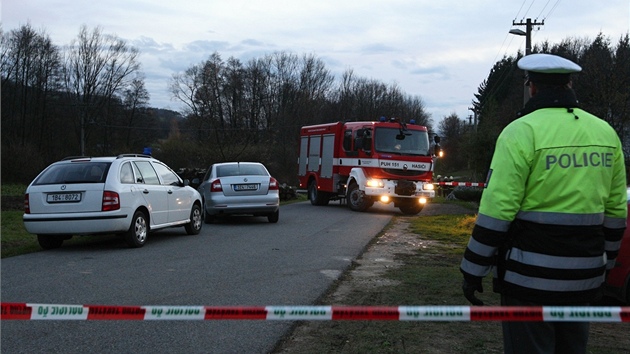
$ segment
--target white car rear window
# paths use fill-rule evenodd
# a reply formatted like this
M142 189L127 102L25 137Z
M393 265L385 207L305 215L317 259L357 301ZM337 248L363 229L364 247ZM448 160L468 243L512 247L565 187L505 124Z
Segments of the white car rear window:
M33 185L60 184L85 183L104 183L111 163L107 162L102 162L83 161L79 162L76 162L52 165L46 170L34 181Z

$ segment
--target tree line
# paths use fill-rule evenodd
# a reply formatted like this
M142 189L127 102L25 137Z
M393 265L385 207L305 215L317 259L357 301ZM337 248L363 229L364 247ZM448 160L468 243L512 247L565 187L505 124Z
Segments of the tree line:
M2 77L2 159L4 181L27 182L47 164L69 155L104 155L143 151L143 147L152 146L153 155L175 168L204 168L213 162L242 160L262 161L281 182L295 183L299 130L302 125L355 120L375 120L382 116L415 119L419 124L432 125L421 98L405 94L397 85L359 77L349 68L338 81L317 56L278 52L244 62L232 57L224 60L219 53L211 53L207 60L192 65L182 73L174 73L168 83L173 97L184 106L183 112L169 112L148 107L149 97L138 60L138 51L117 37L103 33L102 28L89 29L84 25L75 40L63 47L56 46L44 31L35 31L29 24L1 35L0 70Z
M472 103L473 116L466 120L454 114L444 118L435 130L421 98L406 94L399 86L357 76L350 68L336 78L320 59L313 55L276 52L244 62L234 57L224 58L216 52L180 73L173 73L168 83L172 97L184 107L180 113L148 107L149 95L145 87L137 50L118 37L106 34L98 27L92 29L82 26L76 38L66 45L57 47L43 30L36 31L28 24L0 35L0 69L2 81L2 176L5 182L27 182L49 163L71 155L98 156L143 151L143 147L152 146L154 156L175 168L204 169L213 162L254 160L263 162L282 183L295 184L300 127L304 125L344 121L375 120L382 116L414 120L441 135L446 157L438 161L437 168L444 173L471 169L480 180L485 176L498 134L516 115L523 103L523 72L515 66L522 53L504 57L494 65L487 78L480 85ZM594 39L568 39L558 44L543 43L534 47L533 52L554 53L572 60L583 67L583 72L574 77L574 86L582 107L608 121L618 132L629 153L628 118L630 99L630 47L627 33L614 45L602 33Z
M489 168L495 142L503 128L517 118L516 114L523 107L524 97L524 72L517 67L517 62L524 54L520 52L514 56L505 56L493 66L488 76L480 85L472 103L472 114L467 121L453 114L440 121L438 128L443 137L442 147L448 157L439 162L445 171L454 171L467 170L472 171L477 181L483 181ZM549 53L558 55L574 61L582 67L582 72L572 75L573 87L581 107L609 123L617 132L622 142L626 159L626 165L630 167L630 42L628 34L622 35L615 44L600 32L594 39L582 38L568 38L556 44L544 42L533 47L531 53Z
M146 106L149 98L138 62L138 51L116 36L106 34L98 27L91 30L82 25L76 38L64 47L57 46L43 30L37 31L29 24L8 32L0 32L0 59L2 114L2 177L5 182L28 182L48 164L67 156L96 155L136 151L135 146L159 138L170 126L163 121L163 114Z

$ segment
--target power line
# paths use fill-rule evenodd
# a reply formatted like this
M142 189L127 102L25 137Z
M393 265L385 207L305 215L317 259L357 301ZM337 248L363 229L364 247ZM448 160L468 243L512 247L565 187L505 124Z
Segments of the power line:
M513 21L512 26L526 26L526 31L524 34L526 37L526 49L524 55L527 55L531 53L532 47L531 42L532 30L534 26L544 26L544 19L540 22L538 22L537 18L532 22L531 18L528 18L524 21L517 22L516 20L520 14L527 1L528 0L524 0ZM488 98L494 96L499 87L503 84L504 81L509 79L513 72L514 71L504 71L500 77L499 75L497 82L487 95ZM507 39L507 37L505 37L499 51L495 57L494 61L495 65L499 56ZM536 0L532 0L523 16L525 18L530 11L535 1ZM539 17L543 14L545 10L548 6L551 0L548 1L540 12ZM548 17L557 6L560 0L557 0L556 2L547 15ZM504 57L508 56L507 49L511 44L513 37L505 50Z
M553 12L556 8L560 2L560 0L557 0L556 2L547 15L544 19L548 18Z
M540 14L535 18L540 18L542 14L547 7L547 6L551 0L548 0L544 7L543 8L540 12Z
M535 1L536 0L532 0L531 4L530 5L527 10L523 16L523 17L527 16L527 15L529 12Z
M514 18L514 19L518 18L519 15L524 5L527 0L523 0L523 2L516 15Z

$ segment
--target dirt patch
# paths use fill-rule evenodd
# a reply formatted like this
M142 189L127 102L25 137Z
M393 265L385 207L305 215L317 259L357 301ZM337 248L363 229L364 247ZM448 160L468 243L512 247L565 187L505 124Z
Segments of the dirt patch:
M402 266L404 262L396 260L396 256L416 254L418 249L430 247L434 241L420 239L418 235L409 231L409 221L413 216L399 216L393 224L355 261L356 265L346 277L347 281L342 281L331 295L332 303L344 303L344 297L353 290L370 291L377 287L392 285L396 285L396 281L382 277L385 272L393 268ZM425 215L466 214L475 214L475 210L452 204L429 204L420 214Z
M419 241L417 236L410 234L407 230L409 226L409 222L404 218L400 218L397 222L392 225L361 257L355 261L356 265L347 278L350 281L342 281L334 292L329 296L333 303L343 303L346 296L353 290L364 291L371 291L378 287L392 285L396 285L397 281L382 277L386 271L392 268L403 266L403 263L394 259L396 254L412 254L419 248L426 247L429 241Z

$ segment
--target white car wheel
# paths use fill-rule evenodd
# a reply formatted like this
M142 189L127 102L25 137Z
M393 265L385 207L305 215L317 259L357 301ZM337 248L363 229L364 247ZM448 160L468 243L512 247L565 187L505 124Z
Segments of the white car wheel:
M125 233L125 240L127 244L131 247L139 248L143 246L146 242L147 237L148 233L148 225L147 218L144 212L140 211L135 211L129 230Z

